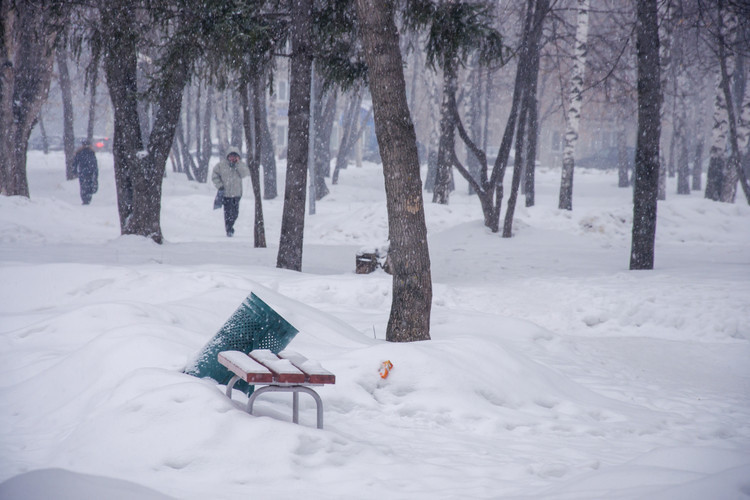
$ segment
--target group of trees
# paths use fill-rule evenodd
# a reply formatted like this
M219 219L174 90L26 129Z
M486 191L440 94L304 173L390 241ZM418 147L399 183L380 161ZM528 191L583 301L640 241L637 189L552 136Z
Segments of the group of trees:
M93 107L101 67L114 114L113 156L121 232L163 241L160 223L162 182L168 160L190 179L205 183L214 135L222 146L246 144L255 204L254 246L266 247L262 200L277 197L275 156L267 103L280 60L289 73L287 168L277 267L301 270L305 204L327 194L326 176L335 184L352 146L362 132L361 102L369 90L386 188L394 303L386 337L390 340L428 339L431 289L417 136L426 136L427 182L435 203L448 204L455 171L465 178L483 210L485 226L499 233L506 170L513 167L501 235L511 238L514 212L519 194L525 194L527 207L534 204L534 172L541 129L558 117L565 125L559 209L572 210L575 155L581 119L604 108L616 108L621 186L630 186L626 157L627 121L637 113L635 169L632 175L634 198L632 269L653 268L657 200L664 197L664 175L678 175L678 194L700 187L703 144L702 104L707 93L715 95L706 198L733 202L738 183L750 203L746 170L750 155L750 91L747 87L750 8L740 0L721 0L707 4L697 0L598 2L594 11L588 0L522 0L500 5L488 0L301 0L248 2L241 0L111 0L94 7L71 1L33 0L0 0L2 56L4 61L0 75L0 189L3 194L29 196L25 162L28 140L50 86L55 59L62 93L69 92L68 53L79 61L87 53L87 83ZM344 108L338 152L331 172L330 139L337 108ZM505 129L495 132L487 125L498 108L504 109ZM65 109L66 158L72 154L72 127ZM429 119L413 121L422 100L430 110ZM662 124L671 125L669 148L662 148ZM410 85L404 75L404 60L413 60ZM717 74L715 88L707 88L704 76ZM496 158L489 158L490 144L497 144Z

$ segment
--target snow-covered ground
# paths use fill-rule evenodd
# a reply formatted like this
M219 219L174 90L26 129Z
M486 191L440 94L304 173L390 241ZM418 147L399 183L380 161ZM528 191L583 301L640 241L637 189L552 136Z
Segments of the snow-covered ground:
M388 231L380 166L349 167L306 222L303 273L275 269L283 199L263 202L269 249L252 248L253 199L248 185L233 240L225 237L221 211L212 211L213 189L170 172L164 183L162 222L165 244L119 235L111 155L99 154L101 187L89 207L80 204L77 182L65 182L62 156L31 152L28 159L31 199L0 197L0 480L0 498L215 499L264 498L347 499L750 499L750 209L742 199L732 205L705 201L700 193L679 197L670 178L668 199L659 205L655 271L628 272L632 213L630 190L617 188L616 172L577 171L572 212L556 210L559 171L538 171L537 207L517 209L514 238L506 240L482 227L479 205L459 178L449 206L426 203L434 293L431 342L392 344L383 341L390 307L391 277L381 271L368 275L353 274L356 250L384 244ZM337 384L319 389L325 405L325 430L316 430L313 401L302 395L301 425L291 424L291 396L269 393L256 401L257 417L244 413L239 392L231 402L216 384L180 372L252 290L283 311L300 331L289 347L317 360L337 375ZM384 359L395 366L386 380L377 373Z

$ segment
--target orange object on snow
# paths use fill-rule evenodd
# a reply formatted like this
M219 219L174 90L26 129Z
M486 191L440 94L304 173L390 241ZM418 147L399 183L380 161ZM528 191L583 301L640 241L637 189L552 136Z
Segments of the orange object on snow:
M393 365L390 360L389 360L382 362L379 370L380 376L384 379L388 377L390 371L393 367Z

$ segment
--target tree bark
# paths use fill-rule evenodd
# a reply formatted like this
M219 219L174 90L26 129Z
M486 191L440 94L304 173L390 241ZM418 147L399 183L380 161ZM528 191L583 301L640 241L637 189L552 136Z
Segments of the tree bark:
M427 150L427 169L426 178L424 184L424 189L429 192L433 192L436 180L438 168L438 153L441 134L440 130L441 122L440 112L439 114L441 99L437 81L438 77L435 71L425 71L426 89L428 94L430 118L429 129L429 138Z
M455 103L455 98L457 87L457 69L453 61L444 61L443 68L443 92L442 96L439 145L437 159L437 168L435 182L433 190L433 203L448 204L451 187L453 159L455 148L455 130L456 126L452 110L452 103Z
M248 147L248 158L250 165L251 177L254 199L255 216L254 229L254 248L266 248L266 243L260 180L260 168L262 156L263 144L261 131L262 123L261 108L265 107L265 101L262 82L262 74L258 74L252 80L253 88L253 112L255 136L253 158L250 158L250 150ZM244 118L246 121L246 131L248 130L250 117L246 115ZM250 144L249 136L247 143Z
M42 143L43 152L45 155L49 153L49 143L47 134L45 129L43 116L40 112L38 122Z
M510 194L508 200L502 236L506 238L512 237L512 225L518 194L523 172L525 166L528 181L532 185L530 190L533 194L533 173L536 154L537 120L536 114L537 106L536 97L537 93L542 25L549 9L549 0L537 0L528 3L529 12L533 11L531 27L522 49L522 57L527 68L523 81L524 90L521 98L519 115L516 127L516 154ZM532 122L527 128L527 119Z
M67 57L65 37L61 37L64 39L58 45L55 50L58 69L58 77L62 99L63 117L63 145L65 160L65 171L67 180L71 180L79 177L73 168L73 159L76 147L75 140L73 108L73 102L70 77L67 61Z
M536 116L537 104L536 99L538 82L540 51L540 44L543 24L549 9L549 0L536 0L528 3L529 15L533 10L531 25L522 48L522 58L527 67L522 81L524 88L520 102L520 109L516 129L516 154L510 194L508 200L502 236L506 238L512 237L512 230L513 218L524 167L527 169L527 175L531 175L530 180L533 184L533 173L536 154L537 121ZM531 126L527 126L527 120L532 120ZM533 193L533 185L530 191Z
M416 136L408 108L398 32L393 19L394 7L392 0L357 0L356 5L362 28L362 40L369 73L370 90L372 95L375 126L383 166L387 203L390 242L389 257L393 274L392 304L386 335L386 340L401 342L429 339L432 290L429 258Z
M473 63L471 72L467 82L469 86L467 92L469 97L465 107L469 121L467 131L475 144L481 144L483 141L481 122L482 118L482 108L481 104L483 89L482 82L483 68L479 65L478 54L472 58ZM466 165L470 173L473 177L478 178L480 170L480 164L476 157L467 150ZM476 194L471 185L469 185L468 194Z
M201 145L200 151L198 155L197 169L195 173L196 180L201 183L207 183L211 156L213 152L213 146L211 134L211 120L213 113L214 103L213 94L213 90L210 86L206 86L206 92L204 112L202 118L202 124L200 129Z
M193 158L189 151L187 142L183 135L182 124L182 120L178 120L175 133L175 139L179 154L181 154L184 172L189 181L193 181L195 180L193 172L197 169Z
M348 160L354 141L355 132L360 114L361 104L363 97L363 92L360 88L352 94L349 106L344 116L344 126L336 157L336 161L332 178L332 184L337 184L340 170L348 168Z
M672 141L676 150L677 194L689 195L691 191L690 184L688 121L688 93L690 86L687 73L687 68L685 40L685 35L681 27L677 26L673 32L672 41L672 79L674 83L673 102L673 134ZM674 7L675 13L675 19L684 19L684 13L682 3L676 3Z
M702 175L703 157L704 141L702 137L699 137L695 148L692 173L692 182L691 189L698 191L702 189Z
M717 84L714 108L711 141L705 191L705 198L717 201L720 199L724 168L725 158L726 137L728 126L725 97L721 85L721 73L717 77Z
M214 97L213 115L216 126L216 135L218 142L218 150L220 155L224 155L230 146L230 137L229 133L231 128L230 118L227 106L228 106L227 99L228 92L219 92L215 87L212 93Z
M96 39L91 42L91 59L90 66L89 89L90 93L89 110L87 129L87 134L86 136L89 141L93 141L94 129L96 117L96 103L99 74L99 70L101 51L100 40Z
M54 58L54 42L63 23L59 22L64 16L66 6L56 5L49 1L31 2L12 2L8 0L0 0L0 57L5 63L0 66L0 194L30 197L26 167L26 155L29 137L49 90Z
M638 130L636 150L632 239L630 262L630 270L653 269L656 227L659 164L659 145L661 128L660 121L661 93L657 7L657 0L637 0L637 27L638 107Z
M589 0L577 0L577 15L576 36L574 52L575 56L571 79L570 96L570 102L567 114L567 130L565 136L565 143L563 155L562 177L561 182L558 209L572 210L572 203L573 181L575 161L575 149L578 137L581 111L583 83L586 58L588 50L587 44L589 21Z
M721 200L725 172L727 163L725 153L729 128L728 104L724 90L725 67L716 76L716 91L714 107L713 122L709 164L707 174L705 193L705 198L717 201ZM724 32L726 16L724 2L720 0L717 4L716 29L717 53L721 67L726 63Z
M113 149L121 229L121 233L147 237L161 244L163 240L160 223L162 184L166 164L180 114L183 91L188 79L193 56L186 54L172 58L173 62L164 67L154 100L156 111L145 150L142 138L138 110L137 75L137 30L134 19L125 3L112 2L99 6L103 26L105 68L110 95L115 113L115 129Z
M725 54L725 44L720 40L719 53L721 76L721 85L726 105L729 134L730 156L726 164L722 178L720 201L729 203L734 202L737 182L739 181L746 196L748 204L750 204L750 184L743 168L741 157L747 143L746 136L750 123L745 123L746 119L750 118L750 103L746 103L741 106L739 117L735 111L735 105L729 82L730 78L728 58Z
M260 108L261 117L262 155L263 179L263 199L274 199L278 196L277 185L277 172L274 141L269 125L268 111L265 105L265 91L263 91L263 101L264 105ZM270 111L274 113L274 107L270 105Z
M623 188L631 186L630 171L630 164L631 160L628 156L627 145L627 135L624 116L618 114L618 128L617 137L618 159L618 187Z
M291 46L292 54L290 60L290 98L288 112L288 146L286 179L280 241L277 259L277 267L292 270L300 271L302 262L306 193L309 149L310 95L311 89L312 49L310 45L312 25L312 0L291 0Z
M322 80L316 77L314 82L316 101L313 107L315 115L313 122L313 176L315 199L319 200L325 197L329 192L325 180L326 173L330 174L330 143L334 114L337 98L337 91L333 89L323 93L322 88Z
M525 206L530 207L535 205L535 172L539 131L537 88L537 78L534 78L531 83L531 87L527 98L530 100L528 111L528 132L526 160L526 164L524 170L524 180ZM532 72L533 75L538 75L539 69L539 55L538 50L534 62L536 67Z
M133 212L133 178L137 169L137 152L143 150L143 145L138 117L137 97L138 91L136 79L137 63L137 52L135 44L135 36L129 32L133 27L118 21L121 11L114 6L112 10L108 9L102 10L103 32L109 34L103 39L104 67L114 112L113 156L121 234L126 234L129 221ZM127 14L123 13L123 17L128 18Z

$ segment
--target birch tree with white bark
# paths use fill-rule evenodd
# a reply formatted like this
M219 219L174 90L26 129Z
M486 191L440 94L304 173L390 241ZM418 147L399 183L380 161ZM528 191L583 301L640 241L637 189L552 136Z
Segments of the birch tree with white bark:
M674 4L671 2L661 2L659 6L658 16L660 21L658 29L660 42L659 49L659 56L661 64L661 87L663 95L668 87L668 78L673 72L674 65L672 48L674 35L673 16ZM672 169L674 145L675 145L674 126L673 122L673 132L668 149L663 145L660 146L661 155L659 159L658 194L657 196L658 200L666 200L666 187L667 171ZM668 106L661 106L661 113L662 118L664 120ZM671 103L673 104L672 109L674 109L675 97L673 93ZM667 162L665 160L663 151L668 151ZM660 140L665 141L665 137L663 135Z
M572 210L573 177L575 164L575 149L579 134L584 76L587 52L588 52L587 43L589 23L589 0L577 0L577 17L573 67L569 93L570 101L566 118L566 130L563 154L563 161L561 183L559 197L559 209Z
M742 39L737 30L738 17L736 12L728 11L726 24L728 28L730 42L720 36L718 40L721 87L726 105L729 139L728 148L730 155L725 165L721 179L720 201L730 203L734 202L738 180L740 182L748 202L750 205L750 185L741 160L745 144L748 124L743 117L744 103L737 105L737 101L743 100L738 96L744 95L747 78L741 52L747 43L737 44ZM731 80L735 85L729 85ZM719 2L720 9L723 2Z
M710 152L710 157L706 182L705 197L718 202L721 198L723 182L727 161L726 154L729 126L726 95L723 90L724 73L727 78L731 77L733 63L730 56L725 53L724 40L735 24L733 18L723 7L723 2L719 2L717 9L716 37L717 41L716 51L719 59L724 59L725 70L717 73Z

